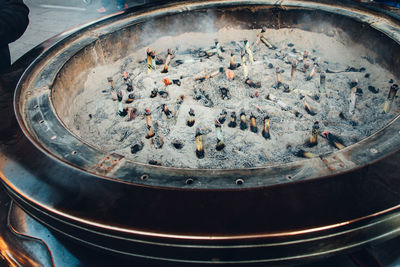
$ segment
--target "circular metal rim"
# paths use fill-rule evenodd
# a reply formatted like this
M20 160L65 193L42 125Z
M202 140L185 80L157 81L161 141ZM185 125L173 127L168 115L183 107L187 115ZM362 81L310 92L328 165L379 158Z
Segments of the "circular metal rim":
M327 154L315 159L301 160L284 164L273 164L269 166L256 168L223 170L215 169L183 169L171 167L153 166L146 164L138 163L127 160L121 155L111 155L118 161L118 165L111 172L105 174L96 170L88 170L84 165L70 162L70 157L50 152L48 146L43 145L42 141L31 135L32 131L38 133L37 129L32 129L32 122L27 123L21 112L21 103L22 87L20 82L15 95L15 105L18 121L25 134L36 147L40 149L50 157L54 157L58 160L104 179L115 179L136 184L164 187L180 187L189 177L195 180L189 187L196 189L216 189L221 187L221 180L227 190L238 188L234 181L241 178L246 182L240 186L245 188L267 186L279 183L288 183L306 179L328 177L353 171L360 167L382 159L385 155L393 153L400 149L400 135L390 134L397 131L400 124L400 114L384 128L372 135L342 150ZM122 21L112 22L118 30L129 24L139 23L143 16L157 17L184 11L217 6L254 5L263 5L275 7L289 7L313 9L318 9L345 16L351 16L356 19L371 26L387 35L391 34L390 38L400 44L400 36L388 32L388 26L380 21L376 24L376 19L360 11L334 7L333 10L331 5L309 2L289 1L277 4L273 1L206 1L208 2L181 3L158 7L154 10L141 12L134 15L135 18L122 18ZM96 159L105 158L111 156L85 143L64 127L64 130L76 138L78 146L82 144L94 152L90 156L97 155ZM323 162L330 161L337 158L345 162L345 167L339 167L333 171ZM67 60L86 45L85 40L76 40L71 43L78 46L68 54ZM179 177L179 183L173 184L160 183L158 178L169 173L173 174L169 178L173 180ZM49 94L49 108L60 124L64 125L62 121L57 114L51 100L51 94ZM149 175L152 179L147 181L136 179L144 174ZM375 139L381 135L379 144L369 141ZM97 33L92 35L101 35L102 28L96 29ZM206 182L202 183L204 177L214 177ZM26 79L29 74L29 70L21 79ZM289 180L285 178L289 175L295 179ZM98 162L91 161L91 165L97 165ZM32 64L29 69L34 69L36 65ZM379 153L365 153L373 150ZM51 49L41 56L51 53ZM128 174L134 174L126 180ZM213 184L214 180L218 180L218 184ZM93 42L93 38L89 38L89 42ZM123 163L119 164L120 159ZM57 70L53 75L55 77Z

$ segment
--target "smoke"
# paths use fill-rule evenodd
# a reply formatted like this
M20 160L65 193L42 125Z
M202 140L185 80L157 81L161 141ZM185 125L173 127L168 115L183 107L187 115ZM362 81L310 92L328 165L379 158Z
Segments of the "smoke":
M145 22L142 27L142 31L140 35L140 39L143 46L147 46L160 38L170 37L174 37L178 35L184 34L186 32L200 32L210 34L210 38L213 38L214 34L219 30L215 27L216 19L215 12L212 10L207 10L205 11L200 11L187 13L183 12L177 14L164 17L162 19L158 18Z

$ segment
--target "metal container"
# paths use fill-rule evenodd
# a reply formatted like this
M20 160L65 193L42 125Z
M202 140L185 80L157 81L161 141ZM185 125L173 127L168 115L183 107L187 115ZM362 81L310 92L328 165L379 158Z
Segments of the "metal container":
M376 52L375 62L391 70L400 79L400 21L394 16L378 12L360 4L344 1L209 1L150 4L123 12L63 34L43 44L43 51L33 50L24 58L30 60L40 52L23 74L16 89L14 101L16 117L24 136L0 150L0 175L9 194L27 213L50 228L80 243L120 255L162 262L220 264L288 263L318 258L353 249L367 243L396 236L400 230L400 120L399 116L376 133L342 150L315 158L260 168L223 170L183 169L147 165L126 160L123 155L111 154L99 150L74 135L63 122L68 115L67 108L78 93L90 68L118 60L159 37L156 33L145 40L143 31L149 23L160 33L179 34L190 31L205 31L204 25L195 22L213 15L215 28L222 28L228 20L246 28L279 28L290 27L325 33L331 28L319 26L322 21L349 34L355 41ZM306 14L311 20L301 20ZM178 26L171 21L181 21Z

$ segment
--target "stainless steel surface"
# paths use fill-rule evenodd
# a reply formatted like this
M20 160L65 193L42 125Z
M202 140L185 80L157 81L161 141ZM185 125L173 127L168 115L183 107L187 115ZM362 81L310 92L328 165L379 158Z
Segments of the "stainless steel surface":
M43 243L40 239L34 238L25 233L16 231L9 222L9 212L11 203L7 196L1 193L0 198L0 203L2 204L0 212L0 251L1 257L12 266L52 266L53 264L52 257L45 243Z
M149 5L123 13L59 36L34 50L15 65L15 69L36 58L21 79L15 97L17 117L24 134L12 144L2 146L0 154L0 175L7 190L17 203L31 216L48 228L80 243L121 255L164 262L219 264L224 263L285 263L317 258L355 249L365 244L398 236L400 229L400 165L400 121L398 117L382 131L344 150L320 158L265 168L222 171L206 170L197 171L148 166L122 160L121 155L108 155L91 147L71 134L62 124L62 102L57 97L69 102L66 96L74 92L63 90L76 85L71 77L94 65L113 61L131 51L127 44L144 42L140 38L140 24L151 18L163 28L170 16L181 16L191 21L200 10L215 9L222 14L245 21L257 14L261 23L278 24L275 16L266 16L276 12L284 14L278 25L296 25L293 20L300 12L313 14L314 18L321 17L353 33L363 27L367 35L355 35L363 42L375 37L376 43L366 43L371 49L379 47L379 62L387 66L398 76L400 72L398 52L399 34L398 20L369 11L355 4L345 4L341 2L285 1L277 3L273 1L203 1L171 3L161 6ZM97 169L98 164L108 156L120 162L109 172ZM90 57L92 50L103 51L104 58L97 61ZM237 186L234 182L238 177L244 180L243 186ZM17 228L26 231L21 222L16 220ZM185 181L189 176L195 181L187 186ZM187 22L181 32L194 26ZM150 176L146 181L139 178L144 174ZM286 179L287 174L295 178L291 181ZM10 87L15 83L15 79L9 82ZM345 167L339 168L341 162Z

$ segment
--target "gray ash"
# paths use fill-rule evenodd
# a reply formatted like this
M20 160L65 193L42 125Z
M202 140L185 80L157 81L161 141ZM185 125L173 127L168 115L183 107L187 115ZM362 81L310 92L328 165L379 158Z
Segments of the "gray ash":
M66 119L65 123L74 133L94 146L110 153L117 153L137 162L173 167L186 168L226 169L259 167L300 160L295 156L299 149L310 137L314 121L320 121L320 131L327 131L339 137L347 146L359 141L382 128L399 113L399 105L393 104L390 114L382 114L383 106L390 86L388 82L393 75L375 63L374 53L353 42L342 33L335 36L331 36L294 29L267 30L263 35L277 49L270 49L262 42L256 45L258 30L224 29L214 33L186 33L176 37L166 36L149 45L159 59L165 58L168 49L179 46L166 74L161 72L164 66L160 65L150 74L146 74L145 46L128 57L109 65L99 67L90 71L83 91L75 100L76 105L70 108L71 119ZM116 89L124 91L124 99L128 96L122 75L124 71L130 72L135 100L123 106L137 109L136 116L131 121L116 115L118 104L111 99L107 77L112 76ZM249 42L255 59L254 63L247 62L250 84L243 75L243 65L232 71L235 77L231 79L224 73L229 67L231 52L235 55L236 64L240 62L240 48L246 38ZM354 80L358 80L358 88L368 88L368 90L358 90L355 115L349 114L350 84ZM326 139L319 137L317 145L306 150L316 155L329 153L335 150ZM226 120L221 126L225 147L220 151L216 150L217 139L214 121L222 118L220 114L225 114ZM145 107L151 110L156 136L146 140L147 128L144 113ZM195 128L200 128L203 135L204 159L196 158ZM246 113L246 123L250 127L250 113L256 117L257 134L248 129L240 130L240 112ZM262 136L265 114L270 117L270 135L268 139ZM326 71L326 93L320 93L319 76L321 71ZM195 122L192 128L187 126L188 114L191 107L195 112ZM291 67L293 59L298 61L296 79L291 82ZM281 68L282 83L288 86L277 86L275 67ZM236 112L236 127L231 127L231 112ZM315 72L313 79L305 80L315 64ZM215 49L215 38L222 48L218 53ZM167 87L163 81L166 77L172 82ZM303 51L312 51L304 60ZM310 107L313 114L307 113L305 103ZM163 111L162 103L168 107L168 114ZM158 93L150 97L153 90ZM198 76L206 79L195 80ZM221 67L225 70L218 74ZM90 119L87 114L93 114Z

